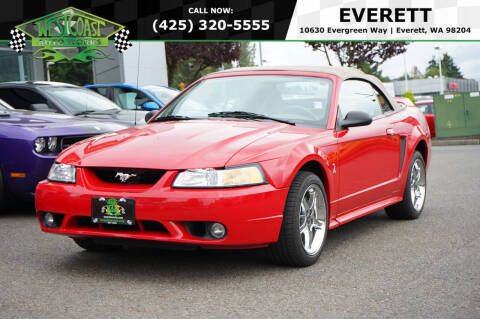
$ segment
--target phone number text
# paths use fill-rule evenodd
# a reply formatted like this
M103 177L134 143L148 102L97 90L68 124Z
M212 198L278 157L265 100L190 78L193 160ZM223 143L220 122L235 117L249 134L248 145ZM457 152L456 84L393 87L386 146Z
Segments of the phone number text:
M185 31L189 33L193 32L194 30L205 31L223 31L229 29L237 31L265 31L270 29L270 20L235 20L231 21L223 20L200 20L195 24L192 19L174 20L165 20L155 19L153 23L153 29L156 34L163 31Z

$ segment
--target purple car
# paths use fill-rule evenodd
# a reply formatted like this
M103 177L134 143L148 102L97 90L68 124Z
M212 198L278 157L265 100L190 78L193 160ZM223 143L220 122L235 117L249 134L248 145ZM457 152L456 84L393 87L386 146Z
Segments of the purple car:
M37 183L46 178L55 159L62 150L79 141L99 134L119 130L127 127L127 125L115 123L107 123L55 113L46 113L14 109L0 99L0 212L5 208L8 199L20 197L21 198L30 197L34 194Z

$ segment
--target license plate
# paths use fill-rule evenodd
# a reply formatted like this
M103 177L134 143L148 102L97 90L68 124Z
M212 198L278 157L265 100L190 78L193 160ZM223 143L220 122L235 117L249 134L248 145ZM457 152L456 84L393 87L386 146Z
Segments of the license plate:
M135 199L117 198L95 197L92 200L92 222L95 223L111 224L128 225L135 225Z

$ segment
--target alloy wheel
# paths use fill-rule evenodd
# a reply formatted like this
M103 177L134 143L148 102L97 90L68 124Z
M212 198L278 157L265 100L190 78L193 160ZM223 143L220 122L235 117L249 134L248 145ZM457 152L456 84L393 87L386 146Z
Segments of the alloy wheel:
M299 220L299 230L303 247L306 253L310 255L314 255L318 253L322 246L325 236L327 224L327 210L325 204L325 198L319 186L315 184L313 184L308 187L303 195L300 207Z
M425 200L426 188L426 176L425 169L424 165L420 159L416 159L412 167L410 179L410 188L412 204L415 210L420 211L423 206Z

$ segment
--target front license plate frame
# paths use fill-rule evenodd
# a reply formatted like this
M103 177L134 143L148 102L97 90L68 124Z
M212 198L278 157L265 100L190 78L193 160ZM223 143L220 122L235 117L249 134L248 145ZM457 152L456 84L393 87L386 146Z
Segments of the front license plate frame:
M126 225L130 226L135 224L135 200L133 199L112 197L92 197L91 202L91 219L93 223L98 224Z

